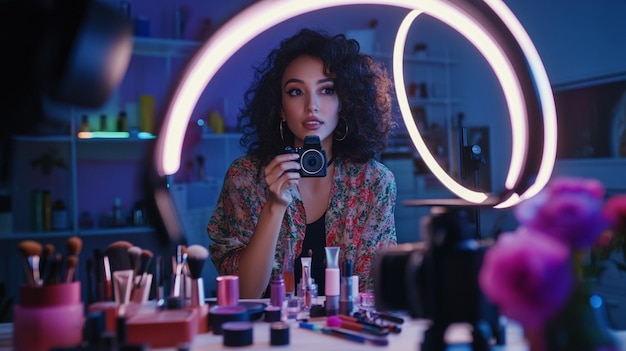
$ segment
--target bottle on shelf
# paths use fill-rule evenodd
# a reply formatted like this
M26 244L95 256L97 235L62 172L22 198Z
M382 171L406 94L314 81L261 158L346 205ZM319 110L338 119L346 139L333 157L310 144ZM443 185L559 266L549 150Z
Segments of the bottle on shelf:
M52 207L51 194L49 190L44 190L42 195L43 217L43 230L48 232L52 230Z
M115 227L123 226L125 224L124 222L124 218L122 212L121 199L117 196L114 200L112 215L112 225Z
M56 200L52 206L52 230L68 230L68 211L66 206L63 200L58 199L60 200Z
M116 123L116 131L119 132L127 132L128 130L128 123L126 111L123 110L119 112Z
M133 225L136 226L142 226L146 224L145 216L144 212L144 205L143 201L137 201L133 210Z
M152 95L141 95L139 101L140 125L143 132L155 133L155 97Z
M44 227L43 221L44 217L43 195L43 191L36 189L32 191L32 201L31 199L32 207L32 216L33 222L32 220L33 225L32 230L38 232L43 231Z
M107 121L107 117L105 114L101 114L100 119L100 131L106 131L108 130Z
M82 115L81 119L80 132L90 132L90 129L88 121L88 116L86 115Z

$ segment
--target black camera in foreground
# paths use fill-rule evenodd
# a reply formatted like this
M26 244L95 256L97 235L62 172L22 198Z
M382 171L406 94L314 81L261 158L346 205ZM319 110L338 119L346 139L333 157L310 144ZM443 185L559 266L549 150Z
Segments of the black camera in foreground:
M474 351L490 350L493 342L499 345L504 345L505 329L496 306L486 300L478 284L478 274L489 243L475 239L475 230L468 218L468 210L458 207L433 207L430 215L425 218L422 225L426 238L424 242L403 244L379 251L376 257L373 270L376 309L382 311L406 311L414 318L430 319L432 323L425 333L421 350L444 351L446 347L444 334L449 325L456 323L472 324L472 347Z
M301 177L325 177L327 174L327 164L326 153L322 148L320 138L317 136L306 136L305 138L303 147L295 148L288 146L284 149L283 154L290 153L295 153L299 154L300 170Z

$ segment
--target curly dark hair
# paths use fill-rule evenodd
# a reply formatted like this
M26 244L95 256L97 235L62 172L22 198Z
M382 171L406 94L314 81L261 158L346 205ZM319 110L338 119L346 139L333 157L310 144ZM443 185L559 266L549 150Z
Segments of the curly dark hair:
M244 96L244 106L240 110L238 122L243 134L240 143L247 150L247 154L255 156L262 166L267 165L273 157L287 146L293 146L294 137L287 127L283 129L284 141L279 130L282 101L281 79L288 65L295 59L303 55L308 55L323 60L324 73L335 75L335 90L340 101L339 123L336 129L332 152L334 159L348 159L358 163L363 163L383 152L386 147L389 133L395 124L392 118L392 83L385 68L370 56L360 52L360 46L356 40L347 38L342 34L331 36L322 30L302 29L295 35L282 41L279 46L270 53L263 63L256 67L253 83ZM342 141L346 128L346 123L348 132Z

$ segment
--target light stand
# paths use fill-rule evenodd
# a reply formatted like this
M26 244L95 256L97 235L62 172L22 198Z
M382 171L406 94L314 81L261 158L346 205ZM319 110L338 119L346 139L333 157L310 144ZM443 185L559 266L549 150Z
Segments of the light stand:
M468 135L469 131L467 127L462 127L462 120L463 116L462 113L459 117L459 134L460 156L460 176L461 180L467 180L468 174L473 173L474 189L479 190L481 189L480 176L480 169L482 165L486 164L486 160L483 154L483 150L481 146L470 142ZM474 219L476 231L476 237L481 238L481 231L480 210L477 206L474 211Z

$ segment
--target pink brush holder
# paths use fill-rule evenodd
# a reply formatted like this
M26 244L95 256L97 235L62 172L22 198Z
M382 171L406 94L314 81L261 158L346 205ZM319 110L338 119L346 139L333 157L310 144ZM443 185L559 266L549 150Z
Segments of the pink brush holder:
M74 347L80 345L83 336L84 314L84 306L81 300L81 283L77 282L34 287L24 285L20 290L20 305L14 306L13 348L17 351L45 351L57 347Z

